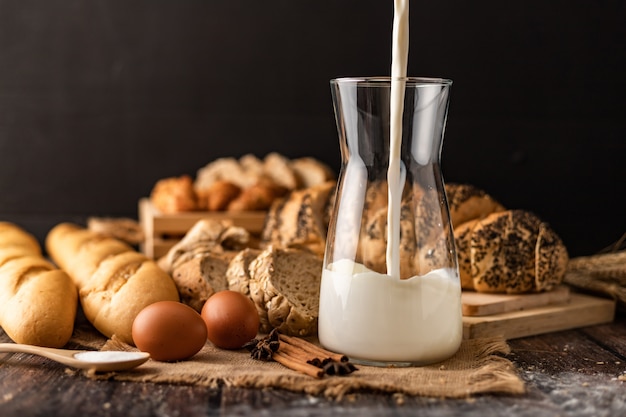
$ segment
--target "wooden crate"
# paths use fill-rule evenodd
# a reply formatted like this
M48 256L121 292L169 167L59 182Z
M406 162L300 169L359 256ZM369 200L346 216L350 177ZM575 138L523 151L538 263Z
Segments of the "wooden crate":
M165 255L171 247L177 243L195 223L201 219L208 218L221 220L226 219L232 220L235 225L244 228L257 237L261 233L267 213L266 211L248 212L210 212L206 211L200 212L190 212L174 214L163 214L153 206L148 198L144 198L139 201L139 221L145 234L144 242L140 245L140 249L147 257L157 259Z

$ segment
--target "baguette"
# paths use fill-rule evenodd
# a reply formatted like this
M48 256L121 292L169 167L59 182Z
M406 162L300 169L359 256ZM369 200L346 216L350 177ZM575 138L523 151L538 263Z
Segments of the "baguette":
M77 308L77 289L68 275L43 258L39 244L34 237L17 226L6 222L0 222L0 325L13 342L48 347L63 347L69 340L73 331Z
M150 304L160 301L179 301L179 295L172 278L153 261L122 242L70 223L61 223L53 228L46 237L46 249L55 263L65 269L78 288L79 299L86 317L100 333L108 337L115 336L123 342L134 345L132 337L132 324L137 314Z

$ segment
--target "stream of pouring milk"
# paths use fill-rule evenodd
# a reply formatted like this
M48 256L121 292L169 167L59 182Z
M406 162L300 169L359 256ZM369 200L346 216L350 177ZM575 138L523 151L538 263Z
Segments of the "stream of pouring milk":
M388 185L387 243L386 256L387 272L389 276L400 278L400 269L399 250L401 191L404 185L404 179L401 175L402 118L404 106L404 100L408 60L408 14L409 0L394 0L394 10L391 77L390 118L390 140L389 163L387 175Z
M453 355L459 347L462 335L461 288L456 271L449 269L436 269L422 276L400 279L400 215L401 197L406 174L401 162L402 119L408 60L408 12L409 0L394 0L393 45L392 53L390 151L387 177L388 181L387 274L378 273L348 259L335 260L323 270L320 293L319 328L319 341L328 348L346 354L353 360L377 363L383 362L422 364L437 362Z

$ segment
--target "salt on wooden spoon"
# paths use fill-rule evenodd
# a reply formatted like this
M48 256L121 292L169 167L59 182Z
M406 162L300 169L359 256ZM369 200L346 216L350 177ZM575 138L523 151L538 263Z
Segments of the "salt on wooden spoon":
M25 353L41 356L71 367L102 372L119 371L131 369L140 365L147 361L150 357L149 353L143 352L111 351L101 351L71 350L41 347L32 345L9 343L0 343L0 353Z

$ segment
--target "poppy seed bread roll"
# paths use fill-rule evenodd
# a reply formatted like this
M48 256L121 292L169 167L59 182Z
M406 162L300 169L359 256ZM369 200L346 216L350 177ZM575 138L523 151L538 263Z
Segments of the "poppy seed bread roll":
M65 269L78 288L80 301L86 317L98 331L108 337L115 336L125 343L134 344L132 337L132 324L137 314L150 304L160 301L179 301L179 295L172 278L153 261L120 241L69 223L62 223L53 228L46 237L46 249L55 263Z
M48 347L63 347L69 340L72 335L77 308L77 288L67 274L43 258L39 244L34 237L16 225L6 222L0 222L0 325L14 342Z
M445 186L448 202L450 214L450 219L454 228L470 220L481 219L492 213L505 210L506 208L483 190L475 186L468 184L462 184L450 183Z
M509 210L493 213L469 226L467 231L463 226L456 230L456 240L460 241L460 232L469 233L469 258L473 288L479 292L504 293L523 293L549 290L562 282L568 260L567 248L549 225L530 212L522 210ZM466 252L458 257L461 261L467 254L467 245L458 244ZM463 241L467 242L468 236L462 236Z

